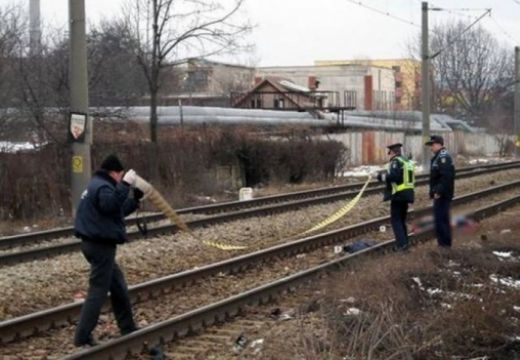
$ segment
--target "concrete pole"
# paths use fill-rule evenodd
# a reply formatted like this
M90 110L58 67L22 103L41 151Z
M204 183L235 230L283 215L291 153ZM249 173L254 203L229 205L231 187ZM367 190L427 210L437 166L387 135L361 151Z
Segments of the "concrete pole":
M87 65L86 36L85 9L85 0L69 0L70 60L69 83L70 81L70 112L86 114L85 133L84 142L73 142L72 147L73 156L72 161L71 191L72 199L72 207L74 216L82 193L85 189L91 176L91 159L90 148L92 141L92 125L90 119L88 119L88 88Z
M41 31L40 8L40 0L30 0L29 5L30 44L30 51L31 55L39 55L41 48Z
M430 61L429 57L428 8L428 2L422 2L422 77L421 81L422 111L422 129L423 143L429 140L430 134L430 100L429 61ZM430 155L428 147L423 147L422 162L425 172L429 172L429 161Z
M514 108L514 135L517 136L517 141L520 134L520 47L516 46L515 49L515 85Z

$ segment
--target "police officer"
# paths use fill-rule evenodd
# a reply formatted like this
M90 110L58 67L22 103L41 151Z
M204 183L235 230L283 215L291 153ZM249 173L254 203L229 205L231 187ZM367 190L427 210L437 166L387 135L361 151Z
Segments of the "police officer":
M433 154L430 167L430 189L429 194L431 199L433 199L435 229L439 246L447 248L451 247L452 243L452 239L450 217L450 209L451 203L454 193L454 186L455 170L452 159L448 152L444 146L444 140L441 136L433 135L425 145L430 146Z
M137 329L134 321L126 282L123 274L115 260L117 244L123 244L127 239L124 221L124 217L136 210L143 194L139 189L133 188L133 196L129 196L136 181L136 173L132 169L125 173L124 168L119 159L114 155L110 155L102 162L100 170L95 173L83 194L77 210L75 222L75 235L82 239L81 248L83 254L90 265L89 287L87 296L83 305L73 344L77 346L87 345L92 346L97 345L92 336L92 332L97 324L101 309L106 300L109 290L113 312L122 335L130 333Z
M405 250L409 247L409 243L406 222L407 215L409 204L414 202L414 187L415 179L413 163L408 159L402 155L402 144L396 143L387 147L390 160L387 170L378 174L378 180L386 183L387 187L384 197L384 201L390 200L391 216L391 222L396 241L396 250Z

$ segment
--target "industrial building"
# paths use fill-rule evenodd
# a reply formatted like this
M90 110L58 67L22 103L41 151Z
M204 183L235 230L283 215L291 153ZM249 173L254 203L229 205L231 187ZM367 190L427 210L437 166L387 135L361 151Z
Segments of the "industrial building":
M395 83L395 110L417 110L420 104L421 74L421 62L417 60L409 58L401 59L377 59L347 60L319 60L315 61L315 66L330 66L353 65L359 65L381 67L394 70Z
M350 107L360 110L393 110L395 103L395 79L394 70L390 68L353 64L340 65L298 66L264 67L257 68L257 77L263 78L268 77L277 77L289 79L297 85L307 87L312 91L320 91L329 92L328 101L329 106Z
M169 64L164 71L164 77L162 91L159 101L162 106L176 105L181 101L184 105L231 107L230 94L234 92L242 92L250 89L254 82L255 68L246 66L206 60L204 59L193 58L180 62Z

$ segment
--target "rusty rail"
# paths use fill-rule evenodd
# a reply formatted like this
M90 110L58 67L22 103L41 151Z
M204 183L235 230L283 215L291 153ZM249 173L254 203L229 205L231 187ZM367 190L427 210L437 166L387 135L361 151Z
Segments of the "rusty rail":
M356 236L376 230L382 225L389 223L389 216L384 216L357 224L292 241L232 258L195 269L185 271L139 284L129 288L130 295L133 302L141 302L167 292L185 287L197 281L222 273L237 273L249 267L270 260L293 256L299 253L308 252L329 245L343 242ZM78 302L60 306L20 317L0 322L0 343L7 343L17 339L29 337L41 332L67 324L76 320L79 315L82 302ZM507 184L496 186L455 198L452 204L461 205L497 193L520 187L520 181L516 181ZM429 206L424 208L415 210L410 212L410 217L422 216L430 213L433 209Z
M356 259L361 259L367 256L387 253L391 250L395 241L390 240L361 251L297 273L206 306L197 309L139 330L133 333L71 355L65 358L69 360L78 359L124 359L134 354L141 353L143 350L182 338L193 332L209 327L218 322L230 321L248 306L264 304L281 295L285 292L293 290L302 284L324 272L340 269L350 262ZM490 216L510 207L517 205L520 201L520 195L515 197L483 207L472 212L471 216L476 219L480 219ZM411 237L411 241L414 245L432 238L433 234L432 229Z

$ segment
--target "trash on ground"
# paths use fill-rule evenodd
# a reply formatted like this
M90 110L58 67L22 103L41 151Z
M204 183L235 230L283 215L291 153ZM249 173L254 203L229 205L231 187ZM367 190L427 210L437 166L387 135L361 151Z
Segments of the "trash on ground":
M257 339L251 342L250 346L253 350L253 354L258 354L262 350L264 343L264 339L262 338L258 339Z
M245 334L241 333L234 342L233 350L235 353L239 353L244 350L244 349L248 342L248 339L243 335Z

